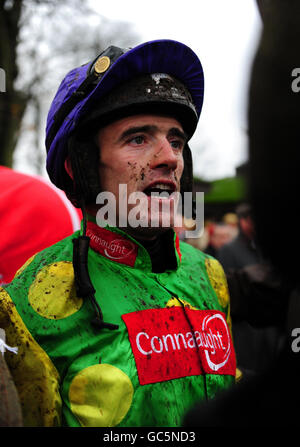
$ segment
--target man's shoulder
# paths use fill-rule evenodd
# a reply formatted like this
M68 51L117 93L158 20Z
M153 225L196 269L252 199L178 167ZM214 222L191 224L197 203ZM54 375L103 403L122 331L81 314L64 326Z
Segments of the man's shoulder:
M226 277L221 263L214 257L188 244L183 242L180 246L184 266L183 270L188 272L193 271L197 271L200 278L204 278L206 276L217 296L219 302L223 309L227 309L229 301L229 296Z
M212 278L219 280L224 283L225 279L225 275L223 267L219 260L208 254L196 248L185 242L181 242L180 247L182 258L188 263L196 265L202 264L207 272L209 278L212 280Z
M199 249L186 242L182 241L180 241L180 246L179 244L181 254L184 259L191 262L205 262L206 259L210 258L210 256Z

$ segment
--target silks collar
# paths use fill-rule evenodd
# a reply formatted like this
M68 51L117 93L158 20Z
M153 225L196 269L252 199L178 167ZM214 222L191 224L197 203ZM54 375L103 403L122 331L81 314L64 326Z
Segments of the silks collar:
M96 252L108 259L115 262L144 270L152 271L151 260L149 254L143 245L122 230L118 228L106 226L105 228L97 225L94 218L89 216L87 223L86 235L90 238L90 247ZM179 238L175 231L172 231L173 239L172 247L170 244L170 256L173 256L175 260L175 270L180 266L181 256L179 245Z

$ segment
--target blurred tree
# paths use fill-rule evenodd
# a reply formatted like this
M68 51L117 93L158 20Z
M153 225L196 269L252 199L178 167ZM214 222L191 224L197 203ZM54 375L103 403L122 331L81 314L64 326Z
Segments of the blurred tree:
M44 164L45 152L43 141L46 116L46 110L61 80L67 71L92 59L110 44L128 47L137 44L137 37L130 24L122 22L113 22L100 15L89 6L88 0L66 0L62 2L58 0L0 0L0 67L5 70L6 78L6 93L0 93L0 164L10 167L14 165L14 152L21 135L27 135L27 144L18 149L22 152L22 159L27 156L35 173L40 173Z
M5 70L6 78L5 93L0 93L0 139L1 143L0 152L0 164L11 166L12 162L12 155L16 142L16 134L26 106L26 97L19 91L14 88L14 83L18 73L18 69L16 61L16 51L18 43L18 38L20 30L20 19L23 1L10 2L3 0L0 5L0 67Z

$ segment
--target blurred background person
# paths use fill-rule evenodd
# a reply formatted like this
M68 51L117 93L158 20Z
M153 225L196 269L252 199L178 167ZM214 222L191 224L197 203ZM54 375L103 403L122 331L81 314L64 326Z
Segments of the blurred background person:
M0 242L0 284L9 283L13 278L17 270L31 257L43 249L68 236L80 228L80 220L81 212L75 208L63 193L45 180L37 176L32 176L17 172L9 168L0 166L0 225L1 229Z
M275 324L281 333L283 343L276 357L263 372L247 381L241 381L233 391L226 392L207 404L195 407L186 417L186 426L263 427L296 427L298 423L300 394L299 385L300 368L299 339L296 335L300 327L300 303L299 262L295 257L300 251L300 239L298 235L299 197L299 153L298 149L299 127L300 89L293 89L293 73L299 60L300 42L300 3L296 0L291 0L287 3L281 0L257 0L264 22L264 27L252 68L249 97L249 195L253 210L257 240L273 274L273 284L265 282L259 287L260 282L258 273L252 282L245 276L245 284L252 293L253 288L262 292L259 300L254 300L251 307L244 299L245 306L244 314L257 325ZM261 277L268 276L261 270Z
M208 254L214 257L218 258L219 251L223 246L231 241L233 237L232 229L229 225L223 222L218 222L212 223L207 227L209 238L208 244L204 251Z
M238 222L238 218L236 214L237 213L228 212L227 214L226 212L222 218L222 221L230 227L232 232L232 238L236 237L238 233L239 229Z
M244 267L247 265L255 264L261 262L262 256L255 240L255 229L252 216L251 205L244 203L238 206L236 210L236 214L238 221L238 233L234 239L228 243L222 245L218 251L218 258L222 264L225 271L232 269L236 269Z
M256 240L255 224L252 214L252 206L248 203L241 203L236 210L239 230L237 236L229 243L222 246L218 252L218 259L221 263L226 274L231 298L232 328L236 353L239 367L242 371L245 378L257 374L265 369L276 356L281 342L280 330L274 325L270 325L266 319L260 328L253 324L248 309L252 306L256 308L255 302L259 305L263 294L269 294L275 298L281 291L280 283L274 276L271 265L263 256Z
M4 353L6 349L4 344L5 342L5 331L0 327L0 390L1 394L0 403L0 427L18 427L23 426L22 410L21 409L18 393L15 386L13 379L5 361L4 357Z

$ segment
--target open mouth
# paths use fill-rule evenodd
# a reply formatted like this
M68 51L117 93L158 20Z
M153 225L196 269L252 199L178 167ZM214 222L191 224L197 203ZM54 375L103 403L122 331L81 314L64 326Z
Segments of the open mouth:
M175 184L171 182L169 183L164 183L156 182L146 187L143 192L149 197L158 196L162 198L169 198L170 195L174 192L176 188Z

